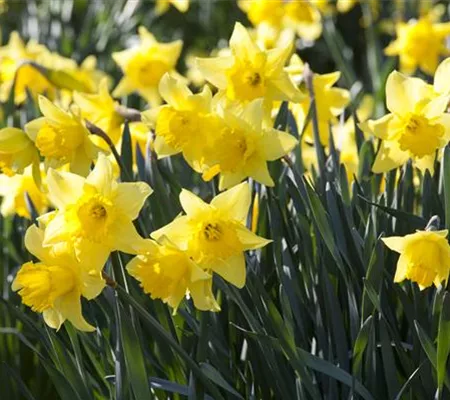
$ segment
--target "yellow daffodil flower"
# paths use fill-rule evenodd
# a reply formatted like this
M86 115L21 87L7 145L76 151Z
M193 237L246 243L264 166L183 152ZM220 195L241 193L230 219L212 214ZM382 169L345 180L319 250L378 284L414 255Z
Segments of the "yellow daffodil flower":
M23 303L36 312L43 313L44 320L48 326L58 330L66 320L70 321L76 328L82 331L92 331L96 329L83 318L81 307L81 296L89 300L99 296L105 285L101 275L101 270L93 260L93 254L83 254L81 260L77 260L66 253L53 248L43 246L44 232L33 224L27 231L25 237L25 245L32 254L40 260L36 263L30 261L22 265L12 285L12 289L20 295Z
M55 105L45 97L39 95L39 107L43 116L30 122L25 125L25 130L28 135L44 158L47 166L53 168L58 168L68 163L71 171L80 175L86 176L90 170L91 163L97 156L99 149L92 141L89 132L82 123L80 117L69 112L64 111Z
M204 179L208 180L220 173L219 189L223 190L231 187L250 177L267 186L273 186L274 183L269 173L267 162L277 160L290 152L298 142L291 134L274 129L264 121L264 112L262 100L255 100L238 111L233 111L229 109L222 111L222 127L216 131L212 147L207 152L205 163L211 167L204 171Z
M158 85L161 78L166 72L175 72L174 70L182 48L182 41L178 40L170 43L159 43L151 33L141 26L139 28L140 46L114 53L112 56L115 62L119 65L125 75L113 92L113 96L117 97L127 95L135 91L144 97L152 106L158 106L161 102L161 98L158 91Z
M75 104L80 108L81 116L100 128L109 136L114 144L117 145L122 135L122 124L124 123L124 119L116 110L118 103L111 96L109 92L107 79L103 79L100 85L98 93L92 94L75 92L73 96ZM100 147L105 148L106 144L103 140L99 138L101 140L94 142Z
M421 231L401 237L397 237L381 238L388 248L401 254L398 262L394 282L400 282L407 279L418 283L421 290L425 289L433 284L438 288L444 280L447 284L450 268L450 247L446 238L448 234L447 230L441 231Z
M165 14L163 13L167 12L171 4L179 11L184 13L188 11L189 5L189 0L156 0L155 9L155 14L158 15Z
M423 172L427 169L433 174L436 151L445 146L450 137L450 114L445 113L449 99L449 96L437 96L430 85L417 78L409 78L395 71L389 75L386 85L386 96L387 108L391 113L375 121L368 121L367 125L372 133L383 141L372 168L373 172L380 173L388 171L402 165L412 158L416 166Z
M350 94L348 90L334 87L332 86L339 80L341 73L339 71L323 75L319 74L313 74L313 85L320 139L321 143L326 146L328 145L330 130L330 124L337 124L338 121L337 116L341 114L350 101ZM291 104L290 107L299 126L299 130L303 131L306 139L313 141L314 139L312 122L311 121L305 129L304 125L307 119L308 112L311 104L309 97L298 104ZM302 69L301 63L292 67L294 78Z
M136 219L146 199L151 194L152 190L145 182L118 183L114 177L112 164L103 153L99 158L92 172L85 178L75 174L62 172L50 169L47 176L48 196L58 211L48 223L45 230L45 245L53 245L63 242L69 242L73 244L75 251L81 240L94 246L99 248L99 252L119 250L128 253L134 254L142 240L132 222Z
M442 23L435 23L432 17L432 13L415 20L411 20L407 23L403 22L398 22L396 29L397 38L385 49L385 54L389 56L399 56L400 62L400 71L406 74L413 74L417 68L428 74L433 75L438 65L440 56L448 54L448 51L445 46L445 39L450 33L450 22Z
M211 133L217 125L217 117L213 116L211 109L212 94L209 87L205 86L201 93L193 95L185 83L167 74L160 80L159 91L167 104L142 113L143 120L154 128L156 137L154 143L154 149L159 158L170 156L182 152L187 161L197 171L201 170L199 166L213 135Z
M26 46L17 32L12 32L7 45L0 48L0 101L5 102L8 100L11 90L14 84L14 100L17 105L25 101L27 97L27 89L33 94L46 93L49 97L53 98L55 94L55 88L38 70L30 65L26 64L27 61L36 61L44 54L48 54L49 50L44 46L40 45L33 41L29 41Z
M24 174L17 174L13 176L0 175L0 196L3 197L0 209L1 214L5 217L12 216L16 214L22 217L30 219L31 218L29 206L27 204L26 195L28 195L36 210L39 215L46 212L49 203L45 194L37 186L32 176L31 165L25 169Z
M25 167L26 167L34 162L39 162L39 158L37 150L33 142L29 138L23 130L16 128L7 128L0 129L0 171L4 174L11 176L17 173L22 173Z
M263 97L270 105L271 101L284 100L298 102L303 98L303 94L295 87L284 68L286 62L292 51L292 43L288 46L272 49L267 51L261 50L251 38L249 33L240 23L236 23L230 42L231 55L212 58L197 58L197 64L198 68L209 82L221 90L227 100L232 101L246 102Z
M200 310L207 311L216 311L220 310L212 292L212 276L206 272L191 259L186 251L181 251L167 240L163 240L164 244L158 244L150 240L146 240L145 248L140 251L138 255L129 262L126 268L129 273L139 281L145 293L149 293L153 299L158 298L169 305L174 308L175 312L183 298L187 295L192 297L195 307Z
M151 237L157 240L165 236L180 249L187 251L190 255L204 270L215 272L234 285L240 288L244 287L246 276L244 250L261 248L271 242L256 235L246 228L245 223L248 214L251 201L250 189L247 183L243 183L218 195L208 204L189 191L183 189L180 195L180 202L186 214L177 218L170 224L152 233Z

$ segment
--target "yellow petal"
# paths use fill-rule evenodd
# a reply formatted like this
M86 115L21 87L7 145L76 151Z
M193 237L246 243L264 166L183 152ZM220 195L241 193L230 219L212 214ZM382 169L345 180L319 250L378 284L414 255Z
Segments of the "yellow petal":
M203 76L208 81L218 88L222 90L226 89L227 85L227 81L225 71L233 66L234 62L234 57L230 56L225 57L207 58L196 58L196 66Z
M184 82L174 78L168 73L164 74L159 83L159 91L162 97L169 105L173 106L177 109L182 108L185 104L188 97L192 95L192 93Z
M377 155L374 163L371 170L375 173L381 173L389 171L402 165L406 163L409 158L408 152L402 151L396 143L383 141Z
M53 329L59 330L62 324L64 323L65 319L60 313L51 308L43 311L43 317L46 324Z
M244 179L247 177L242 171L237 171L235 172L222 172L220 177L219 184L219 190L221 191L229 188L238 184Z
M206 212L212 208L201 199L197 196L191 192L185 189L183 189L180 194L179 198L183 209L188 216L195 216L196 214Z
M56 207L56 208L63 209L68 205L72 204L82 195L83 191L84 179L80 176L75 174L64 172L59 172L49 168L47 175L48 196L50 200Z
M58 107L45 97L40 94L38 98L39 106L40 110L45 117L55 122L63 123L73 123L72 118L68 114Z
M244 248L244 250L248 250L257 249L263 247L272 242L272 241L259 236L255 234L244 226L236 226L236 232L240 241Z
M77 291L73 291L55 300L55 304L54 307L56 311L60 313L62 317L68 320L73 324L75 328L82 331L91 332L95 330L93 326L86 322L83 316L81 310L81 306L80 295Z
M433 175L434 171L435 157L436 159L435 154L430 154L432 155L425 156L421 158L415 158L414 160L414 164L423 174L427 170L429 170L430 174Z
M240 254L231 257L225 260L219 260L211 266L212 270L219 275L224 279L239 288L244 287L246 278L246 270L244 253L238 253Z
M246 170L249 176L258 182L270 187L274 186L274 182L270 175L268 167L266 162L262 160L255 160L246 165Z
M220 194L213 198L211 205L227 214L232 219L245 223L249 210L251 202L251 197L250 188L247 182L244 182Z
M115 97L120 97L125 96L135 91L136 89L135 85L134 85L128 77L124 76L119 82L111 94Z
M387 107L390 111L399 115L405 115L409 112L413 112L417 103L427 97L429 93L429 90L425 82L418 78L410 78L394 70L388 77L386 85L386 99Z
M155 240L159 240L161 237L166 236L178 247L182 250L186 250L188 241L191 235L191 229L186 216L180 216L167 225L151 233L151 237Z
M167 144L165 140L162 136L156 136L156 137L153 143L154 150L159 158L163 158L171 156L177 154L181 152L181 150L177 150Z
M121 216L121 217L116 218L114 222L110 225L109 230L108 244L107 242L106 245L109 245L111 250L116 250L121 251L125 253L132 254L137 254L143 245L144 239L140 236L132 222L127 218Z
M399 258L398 263L397 261L397 266L394 278L394 282L397 283L402 282L406 277L408 265L408 259L403 253Z
M240 23L236 21L232 35L229 42L230 47L237 58L241 58L249 60L253 60L256 54L261 53L261 51L256 44L252 40L246 28Z
M189 287L189 291L194 303L195 307L200 310L205 311L219 311L220 307L216 301L212 292L212 278L207 280L202 280L191 283Z
M143 207L144 203L148 196L150 196L153 191L147 183L143 182L134 182L130 183L121 183L118 185L116 193L114 199L114 203L117 208L129 218L133 220L137 218L142 207Z
M85 150L85 146L79 146L74 153L73 158L70 163L70 172L71 172L80 176L85 177L89 174L93 158L88 155Z
M43 260L47 259L49 250L43 247L44 237L44 230L40 229L35 225L31 225L26 231L24 240L25 246L29 252L39 259L43 261Z
M284 156L290 152L298 143L295 137L290 134L280 131L274 129L270 129L265 131L261 139L261 144L263 148L264 154L264 158L269 161L273 161L278 159Z
M381 239L387 247L396 252L401 253L404 251L407 241L408 240L404 238L406 237L395 236L394 237L390 237L382 238Z
M31 143L25 132L20 129L7 127L7 128L0 129L0 153L13 153L18 152L22 150L27 147Z
M36 138L39 131L45 123L46 122L46 118L45 117L41 117L31 121L26 124L25 123L24 129L29 138L33 141L36 141Z
M68 228L65 218L64 213L59 212L48 223L45 230L44 237L44 246L53 245L62 242L69 242L72 238L72 232Z
M448 104L449 104L450 97L447 95L443 95L445 96L440 96L433 99L429 102L426 105L423 110L423 114L426 118L431 119L439 117L445 112L446 112Z
M116 183L111 162L104 154L100 154L95 166L86 179L86 183L96 188L98 192L105 196L110 196L113 190L117 188L117 183Z
M444 94L445 95L450 94L450 56L440 63L436 71L434 78L434 90L438 93Z

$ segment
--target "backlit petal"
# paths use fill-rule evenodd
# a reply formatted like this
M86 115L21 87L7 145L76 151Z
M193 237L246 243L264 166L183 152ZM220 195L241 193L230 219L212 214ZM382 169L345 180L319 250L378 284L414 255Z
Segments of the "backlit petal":
M251 197L250 188L247 182L244 182L218 195L211 201L211 205L225 212L231 218L241 222L245 223L249 210L251 202Z
M47 174L48 197L57 209L63 209L68 205L75 203L78 198L82 195L83 191L84 179L80 176L72 173L64 172L59 172L50 168Z

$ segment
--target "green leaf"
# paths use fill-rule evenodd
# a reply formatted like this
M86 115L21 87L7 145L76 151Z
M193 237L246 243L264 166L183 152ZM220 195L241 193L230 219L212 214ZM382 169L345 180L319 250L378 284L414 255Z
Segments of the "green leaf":
M437 363L436 363L438 382L438 389L441 394L442 388L445 380L447 376L447 362L450 351L450 297L447 291L443 298L442 304L442 308L440 317L437 341Z

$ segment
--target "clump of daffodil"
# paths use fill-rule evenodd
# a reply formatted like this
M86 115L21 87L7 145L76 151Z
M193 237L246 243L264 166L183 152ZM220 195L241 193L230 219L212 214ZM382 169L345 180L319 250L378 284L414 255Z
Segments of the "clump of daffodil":
M140 45L120 52L113 53L112 57L125 74L113 92L113 96L117 97L127 95L133 92L137 92L149 102L153 106L158 106L161 102L161 98L158 91L158 84L163 75L167 72L175 73L175 66L180 55L182 47L182 41L178 40L170 43L159 43L151 33L141 26L139 29Z
M7 127L7 128L0 129L0 171L4 174L11 176L17 173L22 173L26 167L35 162L39 162L38 152L33 142L22 129L12 128Z
M378 173L386 172L404 164L411 158L416 166L422 171L428 170L433 174L436 151L445 146L450 137L450 115L446 113L449 97L445 95L437 96L433 88L420 79L407 77L394 70L389 76L386 85L386 99L387 107L390 113L375 121L368 121L367 126L374 135L382 140L381 146L372 167L373 172Z
M270 241L256 235L246 228L245 224L251 201L250 189L247 183L243 183L218 195L208 204L189 191L183 189L180 195L180 202L186 214L177 218L171 223L152 233L151 237L158 241L165 236L181 250L187 251L192 259L206 271L216 273L237 287L242 288L245 283L246 275L244 251L259 248L267 245Z
M49 97L53 98L55 94L55 88L44 75L35 68L26 62L35 62L45 54L51 53L46 47L31 40L25 45L20 35L16 32L12 32L7 45L0 47L0 102L7 102L14 84L14 100L17 105L25 101L27 97L27 90L34 95L45 92Z
M212 147L208 149L205 164L210 166L204 170L203 178L207 180L220 173L219 188L223 190L232 187L248 177L268 186L275 185L269 173L267 162L277 160L290 152L297 145L297 140L291 135L285 132L274 129L264 118L263 100L257 99L244 106L240 110L226 109L221 110L221 124L215 129Z
M128 272L139 281L145 293L148 293L154 299L158 298L172 307L176 311L180 303L184 297L188 296L192 297L195 307L200 310L207 311L218 311L220 308L217 303L212 292L212 275L206 272L197 264L192 259L187 252L179 249L167 239L163 238L162 245L147 239L144 247L135 258L130 261L126 267Z
M179 11L184 13L188 11L189 5L189 0L156 0L155 9L155 14L160 15L166 13L171 5L172 5Z
M450 33L450 22L442 23L436 22L437 13L430 12L416 20L414 19L407 22L398 22L396 26L396 32L397 38L387 46L384 53L389 56L399 56L400 66L400 72L407 74L413 74L417 68L430 75L433 75L438 65L440 56L448 54L445 43L445 39Z
M25 130L30 139L32 140L39 151L40 155L44 157L45 161L47 167L58 168L64 165L68 164L72 172L85 176L89 173L92 161L97 157L99 149L92 141L92 136L82 122L80 116L71 112L67 112L58 107L43 96L39 96L39 107L43 117L38 118L30 122L25 125Z
M50 247L43 246L45 232L33 224L27 231L25 237L25 245L29 252L38 258L39 262L28 262L22 265L12 285L12 289L20 295L23 303L28 306L34 311L42 314L47 325L58 330L66 320L70 321L76 328L82 331L92 331L96 329L83 318L81 307L81 297L90 300L98 296L105 286L101 273L103 265L99 266L94 263L91 254L83 253L78 260L69 253Z
M81 116L101 129L107 134L115 145L119 142L122 132L122 126L124 122L124 118L117 111L118 102L113 99L109 92L107 79L103 79L100 84L98 92L94 94L83 93L75 92L73 96L74 102L79 108ZM95 143L102 147L106 147L106 143L99 137L99 141Z
M441 231L421 231L401 237L397 237L381 238L386 246L400 254L394 279L394 282L400 282L407 279L417 283L422 291L433 284L438 288L444 280L447 284L450 270L450 247L447 240L448 230Z
M0 196L2 197L2 201L0 209L1 214L5 217L12 216L16 214L22 217L31 219L30 208L27 202L26 196L28 196L39 215L47 211L49 203L45 194L40 190L36 184L32 174L32 167L30 166L24 170L23 174L16 174L12 176L8 176L4 174L0 174Z
M142 113L143 119L153 127L156 136L153 145L155 151L160 158L170 156L182 152L185 158L194 169L201 171L202 160L205 156L205 151L215 134L218 119L212 114L211 107L212 93L207 85L199 94L193 94L184 82L165 74L161 80L159 90L167 104Z
M101 154L92 172L85 178L75 174L50 169L47 176L48 196L57 209L56 213L46 222L45 237L45 245L55 245L59 243L70 243L77 253L80 247L88 245L92 247L92 252L107 253L116 250L134 254L143 240L134 226L132 221L136 219L146 199L151 194L152 190L145 182L118 183L114 176L112 164L105 155Z
M332 86L339 80L341 73L337 70L336 72L325 74L313 74L313 87L315 98L316 113L321 143L326 146L328 145L330 130L330 124L335 125L338 121L337 116L341 114L350 101L350 94L348 90ZM313 127L311 122L305 127L311 102L309 97L297 104L291 104L290 107L299 126L299 130L304 132L305 140L314 141ZM295 81L301 81L304 65L298 56L294 55L291 59L289 67L287 69Z
M260 49L243 25L237 22L229 43L231 51L230 55L211 58L197 58L197 65L207 81L217 87L228 101L246 102L260 98L264 99L270 107L272 101L289 101L298 102L303 98L303 94L297 89L284 69L285 64L292 51L292 42L287 46L272 49L267 51Z

